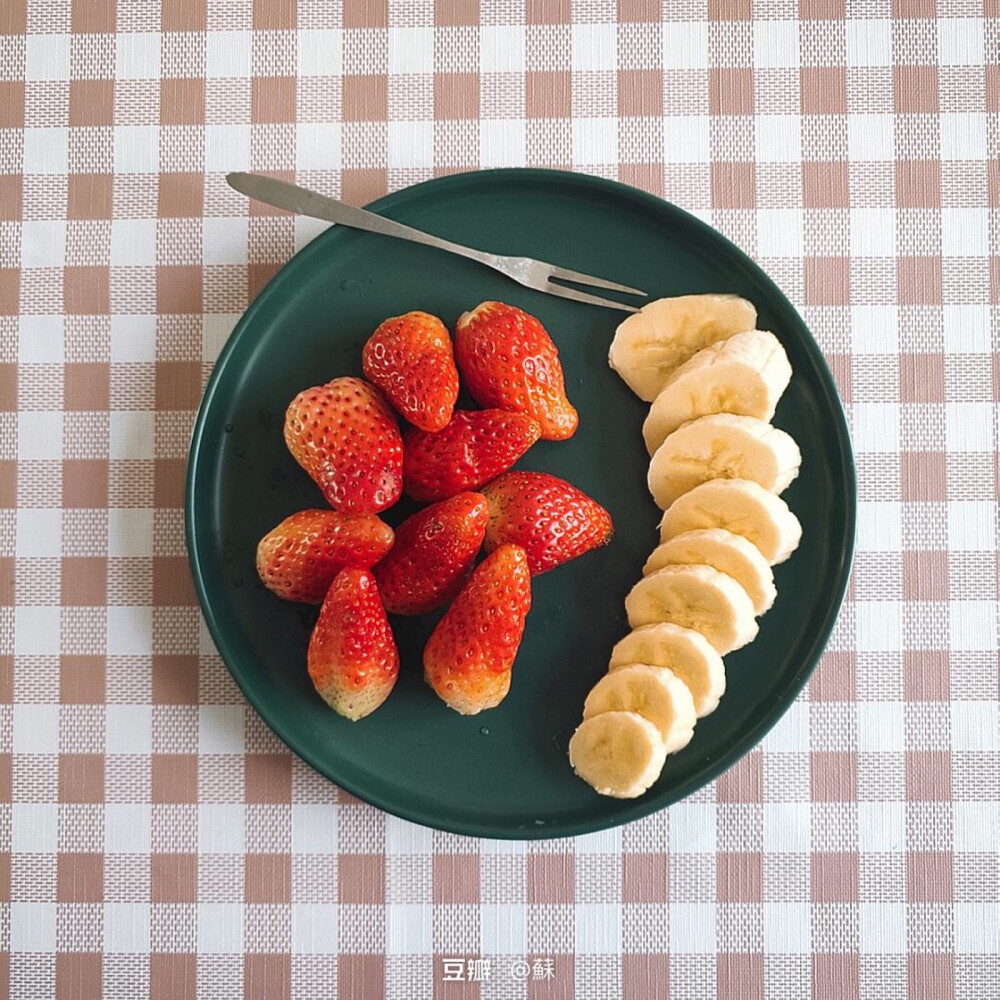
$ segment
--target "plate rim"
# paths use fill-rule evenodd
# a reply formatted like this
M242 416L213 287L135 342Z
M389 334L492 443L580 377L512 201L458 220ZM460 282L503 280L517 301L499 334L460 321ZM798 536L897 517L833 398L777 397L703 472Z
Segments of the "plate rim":
M827 609L798 670L764 714L716 760L683 783L657 795L637 797L630 807L590 820L571 821L554 833L543 828L520 829L475 822L456 822L416 809L402 808L350 780L342 780L302 742L293 727L273 723L255 703L239 670L232 665L235 655L215 615L198 554L198 529L195 516L197 477L205 429L215 395L238 342L255 323L257 314L275 293L293 262L316 250L323 237L338 228L332 225L292 255L269 280L238 319L215 361L192 426L185 473L184 512L185 547L201 613L220 658L248 704L272 731L295 755L337 787L390 814L433 829L473 837L506 840L533 840L569 837L611 829L658 812L710 783L745 757L784 716L816 668L839 617L850 580L856 541L857 477L851 438L842 399L824 354L798 310L766 272L751 257L715 228L670 201L625 183L583 173L541 168L512 167L460 172L433 178L396 190L366 205L367 209L391 216L394 206L431 187L447 192L464 184L502 182L515 178L528 184L562 182L607 195L628 198L661 214L673 215L703 236L718 242L768 291L771 298L798 318L832 410L840 455L835 480L845 483L843 542L838 545L837 580Z

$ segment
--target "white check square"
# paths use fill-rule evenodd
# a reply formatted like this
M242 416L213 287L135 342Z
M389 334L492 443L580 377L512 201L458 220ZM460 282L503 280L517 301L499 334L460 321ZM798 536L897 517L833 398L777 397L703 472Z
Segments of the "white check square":
M572 122L572 150L573 162L578 165L604 165L617 163L618 156L617 118L574 118Z
M895 209L877 206L876 208L851 208L850 213L850 248L852 257L894 258L896 254L896 237L897 223Z
M525 67L525 27L518 25L483 25L480 29L480 67L482 73L521 73Z
M153 608L143 606L109 606L106 610L106 646L108 655L129 656L144 656L152 653Z
M523 904L481 904L480 911L482 950L484 954L505 954L521 956L527 952L527 932L526 927L527 907Z
M765 802L762 807L763 818L762 841L763 849L769 853L807 853L810 849L811 814L809 803L803 802L787 802L769 803Z
M1000 718L997 701L957 701L951 703L951 744L953 750L993 753L1000 749Z
M210 79L234 78L245 79L251 77L252 63L252 32L244 30L209 31L205 37L205 76Z
M204 218L202 222L202 260L207 265L242 265L248 262L249 219L245 218Z
M103 914L103 945L105 953L114 954L148 954L150 947L150 903L105 903Z
M663 121L663 153L665 162L674 164L689 163L704 163L709 159L710 143L709 119L707 115L676 115L665 117Z
M942 17L937 20L938 62L940 66L956 66L963 67L978 66L983 63L985 53L984 20L980 17L960 17L950 18Z
M61 649L60 627L61 625L60 608L49 606L27 606L19 605L14 608L14 653L18 656L59 656ZM36 708L42 706L22 706L26 708Z
M964 257L987 257L989 252L988 214L981 209L944 207L941 211L941 228L942 252L945 256Z
M298 53L297 74L302 77L337 77L341 75L343 67L343 31L337 27L329 29L300 29L297 34L297 49Z
M151 834L152 806L148 804L116 803L107 803L104 808L104 851L109 854L149 854L151 847Z
M953 904L954 926L954 942L955 950L958 955L977 954L995 956L1000 952L1000 923L995 902L957 902Z
M856 355L894 355L899 352L898 319L899 310L897 305L855 305L850 308L851 324L851 352Z
M56 923L57 907L56 903L37 903L13 902L9 905L9 918L10 952L15 953L54 953L56 948Z
M338 935L339 907L335 904L306 904L298 903L291 906L291 950L296 955L336 954L338 950Z
M152 750L152 707L147 705L127 705L109 704L105 710L105 749L108 754L149 754Z
M251 126L246 124L209 124L204 127L205 145L205 171L225 173L230 171L251 168ZM303 169L305 165L297 162L298 169ZM339 162L329 167L339 166Z
M241 903L199 903L197 918L197 945L199 954L222 954L241 955L244 951L244 909Z
M203 854L243 854L245 839L245 806L238 804L226 804L200 803L198 807L198 851Z
M856 540L858 551L867 552L883 551L896 552L902 549L902 511L900 503L893 501L859 501L858 506Z
M756 158L758 162L799 163L802 158L801 133L801 116L790 114L761 114L756 116L754 121L756 145Z
M688 70L709 69L709 48L708 23L704 21L664 21L662 33L662 65L664 70Z
M434 166L434 123L430 121L408 121L404 122L388 122L388 164L390 168L410 169L415 168L428 168Z
M16 802L10 805L11 839L10 848L13 853L34 854L55 854L58 848L58 805L54 803L22 803Z
M669 935L669 946L671 954L714 954L716 950L716 908L715 904L699 903L671 903L670 908Z
M317 804L293 803L291 810L291 830L292 850L294 854L306 854L337 855L338 837L337 805L331 803Z
M54 704L23 704L15 703L12 707L12 751L16 754L59 754L59 731L60 715L59 706ZM56 616L58 618L59 609L55 607Z
M797 19L759 21L753 22L753 64L755 68L798 68L800 61L799 23Z
M119 32L115 37L116 79L125 80L157 80L160 76L160 32Z
M24 39L24 78L25 82L64 81L70 79L71 57L71 43L69 34L61 33L50 34L41 32L27 34Z
M893 162L895 158L894 119L891 114L873 113L871 114L849 114L847 118L848 136L848 150L851 161Z
M49 268L62 267L65 263L66 233L66 222L61 220L35 220L27 219L21 222L21 268Z
M109 456L112 460L135 459L152 460L155 456L155 426L154 415L151 411L111 411L109 418Z
M712 803L681 801L672 806L669 815L669 840L671 852L692 853L713 853L716 849L716 805Z
M611 955L620 954L622 947L622 905L618 903L595 903L587 904L577 903L574 908L575 916L575 941L578 954Z
M150 557L153 553L153 510L146 508L111 508L108 512L108 555L112 557Z
M151 125L119 125L114 127L114 168L116 173L155 174L159 172L159 126Z
M60 557L62 553L62 510L55 508L21 508L16 511L16 555L23 558L36 557Z
M862 801L857 803L858 819L858 845L861 852L874 853L896 853L906 850L906 804L902 802L890 802L886 801L872 802Z
M155 267L157 262L156 244L157 224L156 219L113 219L111 226L110 265L115 266L137 266Z
M202 361L211 363L215 362L239 319L239 313L205 313L202 318Z
M111 362L153 362L156 358L156 316L149 314L111 316L110 348Z
M301 122L296 125L296 166L298 170L333 170L342 168L342 128L340 123L330 122Z
M18 362L24 364L61 364L65 361L63 317L58 315L21 315L18 320Z
M997 602L990 600L964 600L950 602L950 648L957 652L995 652L997 641Z
M387 904L385 908L385 945L387 954L413 955L420 954L428 955L433 953L433 907L429 902L418 904ZM485 930L484 932L484 951L485 949Z
M861 954L903 954L907 953L906 914L906 903L878 903L860 902L859 907L859 941Z
M525 162L525 148L526 124L524 119L484 119L479 122L480 133L481 165L485 168L511 166L523 166Z
M765 953L772 955L797 954L809 954L811 950L811 916L809 902L788 902L774 903L768 902L763 904L763 936Z
M902 603L897 601L858 601L855 606L856 628L856 644L858 651L899 651L902 647Z
M964 303L959 305L944 305L943 310L943 325L944 351L949 354L988 354L992 352L990 308L987 304Z
M995 520L997 511L996 502L987 500L952 500L947 503L947 516L948 548L953 551L969 551L992 552L995 547Z
M892 34L892 21L887 18L850 18L845 22L846 34L847 66L852 67L884 67L893 65Z
M385 844L387 853L397 855L419 855L428 854L433 851L433 832L428 828L389 814L385 818Z
M18 412L18 458L22 460L61 460L63 456L63 413L52 411L29 411Z
M390 75L417 74L429 74L434 72L434 27L389 27L388 32L388 66Z
M858 750L871 753L899 751L905 748L905 719L903 703L898 702L860 702L856 705L858 724Z
M940 129L941 159L945 161L968 161L983 160L987 158L987 117L985 113L977 112L950 112L939 115Z
M946 447L949 452L993 452L994 436L993 404L982 402L947 402L945 406L946 428Z
M220 706L199 706L199 754L243 754L245 747L245 711L243 705L224 705Z
M617 26L613 24L572 24L571 32L572 69L577 72L584 71L596 72L603 71L615 71L617 64Z
M758 254L765 257L801 257L803 244L803 222L801 210L795 209L758 209L757 217Z

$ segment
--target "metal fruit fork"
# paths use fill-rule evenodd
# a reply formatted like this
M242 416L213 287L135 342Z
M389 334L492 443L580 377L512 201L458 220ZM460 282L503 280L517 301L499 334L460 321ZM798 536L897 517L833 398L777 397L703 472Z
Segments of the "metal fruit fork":
M632 313L639 311L636 306L605 298L557 283L554 279L644 297L648 294L632 287L531 258L500 255L464 246L426 233L363 209L357 208L299 186L261 175L239 172L227 174L228 184L237 191L249 197L297 214L312 217L357 229L407 240L444 250L479 262L496 270L524 286L555 296Z

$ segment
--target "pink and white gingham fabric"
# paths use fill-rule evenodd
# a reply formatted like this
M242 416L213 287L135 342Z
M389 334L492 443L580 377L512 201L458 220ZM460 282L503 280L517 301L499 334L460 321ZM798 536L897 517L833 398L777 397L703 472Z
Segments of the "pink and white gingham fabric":
M997 643L1000 266L1000 4L995 0L343 0L0 0L0 997L137 1000L523 999L978 1000L1000 996L1000 740ZM858 551L852 588L828 652L807 690L760 748L716 783L658 816L601 835L526 844L470 840L408 825L339 792L290 755L244 702L205 635L185 565L181 510L186 443L201 390L224 340L251 297L318 225L249 204L223 184L229 169L267 171L357 202L450 170L519 164L570 168L638 184L705 218L754 256L799 306L835 371L851 418L860 476Z

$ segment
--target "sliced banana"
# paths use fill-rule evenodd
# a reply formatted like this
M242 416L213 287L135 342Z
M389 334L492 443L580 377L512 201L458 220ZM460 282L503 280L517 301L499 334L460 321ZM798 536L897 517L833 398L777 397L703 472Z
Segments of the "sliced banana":
M731 577L707 565L670 565L643 578L632 588L624 604L632 628L667 621L701 632L718 653L724 655L749 643L757 635L758 629L752 601L745 590Z
M797 477L802 456L795 441L785 432L757 418L728 414L712 414L686 423L667 437L654 454L648 472L648 486L658 506L665 509L680 496L701 483L714 479L731 478L753 480L772 493L781 493Z
M685 422L713 413L733 413L770 421L792 375L792 369L784 349L773 333L757 330L747 330L704 348L679 367L670 375L654 401L643 426L643 434L649 454L653 454L665 438Z
M750 302L734 295L704 294L659 299L649 303L619 325L609 352L609 363L639 397L647 401L654 400L673 370L702 349L737 332L753 329L756 323L756 309Z
M661 734L668 755L685 747L692 737L697 716L692 695L687 686L667 668L644 664L634 664L604 675L591 690L584 704L583 716L584 720L606 712L619 711L636 712L654 724Z
M666 541L684 532L696 529L719 527L742 536L754 543L771 565L785 561L799 545L802 532L801 524L782 499L754 482L740 479L718 479L701 484L677 499L666 511L660 525L661 541Z
M746 590L754 605L755 614L759 616L772 606L776 596L773 572L759 549L747 539L724 529L710 528L685 532L663 543L651 554L643 569L644 576L671 564L706 564L732 577Z
M660 776L666 757L666 747L660 732L652 722L637 713L628 711L609 711L584 720L576 730L569 743L569 759L574 771L600 794L618 798L634 798L644 793Z
M648 664L661 668L667 668L683 681L692 695L696 716L700 718L713 712L725 690L726 677L722 658L700 632L669 622L663 622L637 628L620 640L612 650L609 671L614 672L633 664Z

